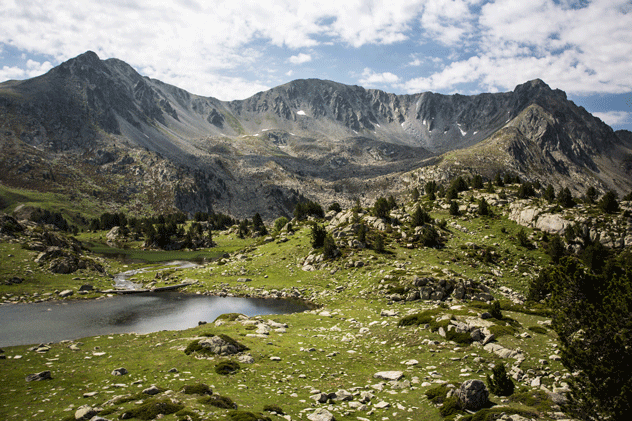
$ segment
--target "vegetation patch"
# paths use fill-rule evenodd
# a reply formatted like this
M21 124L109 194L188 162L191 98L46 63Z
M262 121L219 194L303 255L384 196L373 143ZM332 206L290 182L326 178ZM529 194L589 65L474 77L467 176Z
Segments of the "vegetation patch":
M154 419L160 415L168 415L173 414L185 408L183 404L173 402L169 399L162 399L160 400L151 400L137 407L124 412L121 416L122 419L127 419L134 418L144 420L150 420Z
M536 333L544 335L546 335L548 332L546 328L542 326L532 326L528 327L528 331L529 330Z
M263 415L263 414L244 411L239 411L235 410L229 412L228 415L231 421L271 421L271 418Z
M233 401L231 398L225 396L217 395L212 395L200 399L199 402L203 404L208 405L222 409L237 409L237 405Z
M521 410L508 407L501 407L499 408L491 408L483 409L478 411L474 414L464 416L459 420L466 421L492 421L497 420L501 418L505 415L511 416L512 415L519 415L527 419L539 419L539 414L529 411Z
M207 385L203 383L197 383L199 384L189 385L185 385L181 391L185 394L208 395L212 395L212 391L210 387Z
M233 361L220 361L215 367L215 371L217 374L224 375L228 375L233 373L239 370L240 366L237 362Z
M280 415L282 415L285 413L284 412L281 407L275 404L268 404L263 407L263 410L267 412L274 412Z

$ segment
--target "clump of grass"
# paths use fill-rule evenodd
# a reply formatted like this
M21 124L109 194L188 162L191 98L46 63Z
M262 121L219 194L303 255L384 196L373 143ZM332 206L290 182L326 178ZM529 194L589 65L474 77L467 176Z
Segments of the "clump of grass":
M199 384L189 385L185 385L183 388L182 392L185 394L209 395L212 395L212 391L208 385L201 383L197 383Z
M232 421L271 421L271 418L263 415L259 413L255 413L244 411L231 411L227 414Z
M455 328L446 332L446 339L460 344L468 345L472 343L473 341L469 332L457 332Z
M514 335L517 331L517 329L512 326L503 326L496 324L488 328L490 332L490 333L494 334L496 338L498 338L507 335Z
M427 310L420 313L417 313L403 317L398 324L400 326L408 326L429 324L433 324L434 320L433 316L436 316L439 310L435 309L431 310Z
M505 407L500 408L490 408L484 409L477 411L475 414L463 416L460 420L465 421L493 421L499 419L503 413L508 416L515 415L519 415L528 419L537 419L539 418L538 414L528 411L521 410Z
M452 397L446 399L443 404L439 409L440 415L446 417L453 416L462 412L463 412L463 408L461 403L459 399L455 396L450 396Z
M227 335L223 334L218 335L220 338L236 347L238 350L238 352L242 352L248 350L249 348L233 339Z
M219 320L230 322L234 321L241 316L243 315L239 313L224 313L226 314L222 314L215 319L215 322Z
M200 403L216 407L222 409L237 409L237 405L233 402L231 398L219 395L212 395L199 399Z
M168 415L173 414L185 408L184 404L174 403L169 399L162 399L160 400L151 400L135 408L130 409L122 414L120 418L124 419L135 418L143 420L153 420L159 415Z
M202 421L202 419L199 414L187 409L184 409L177 412L176 415L177 416L179 421L190 421L188 420L195 421Z
M193 341L189 343L184 351L186 355L189 355L193 353L199 353L211 355L212 353L211 351L199 344L200 340L193 340Z
M235 372L240 369L240 365L237 362L233 361L220 361L215 367L215 371L217 374L224 375L228 375Z
M508 399L512 402L521 404L530 407L534 408L538 411L543 412L548 412L554 404L549 397L544 391L540 390L530 391L515 393Z
M437 386L427 390L425 394L432 403L438 404L443 402L446 398L449 390L443 383L442 385Z
M274 412L280 415L283 415L284 413L281 407L275 404L268 404L263 407L263 410L267 412Z
M544 335L548 334L547 333L547 329L541 326L531 326L527 328L533 332Z

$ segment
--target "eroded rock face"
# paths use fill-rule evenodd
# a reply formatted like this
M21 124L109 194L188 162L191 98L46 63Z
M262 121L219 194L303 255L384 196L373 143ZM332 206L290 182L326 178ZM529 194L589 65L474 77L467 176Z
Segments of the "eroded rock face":
M456 392L457 396L466 409L475 410L481 409L488 403L489 393L484 383L479 380L472 379L464 382Z

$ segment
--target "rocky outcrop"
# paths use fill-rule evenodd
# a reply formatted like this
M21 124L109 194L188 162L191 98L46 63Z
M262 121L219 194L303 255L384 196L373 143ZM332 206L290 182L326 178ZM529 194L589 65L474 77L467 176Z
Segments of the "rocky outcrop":
M467 380L454 392L465 409L476 411L486 406L489 401L489 393L484 383L479 380Z

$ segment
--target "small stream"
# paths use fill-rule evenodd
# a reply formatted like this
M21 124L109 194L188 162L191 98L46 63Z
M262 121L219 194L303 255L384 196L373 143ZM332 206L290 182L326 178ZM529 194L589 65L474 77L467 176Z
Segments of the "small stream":
M143 286L128 280L129 278L135 275L152 271L168 270L164 267L168 266L179 269L194 268L200 266L196 263L185 261L172 261L161 265L126 271L115 275L113 280L115 289L120 290L129 290L131 291L143 289ZM157 269L158 266L162 269Z

